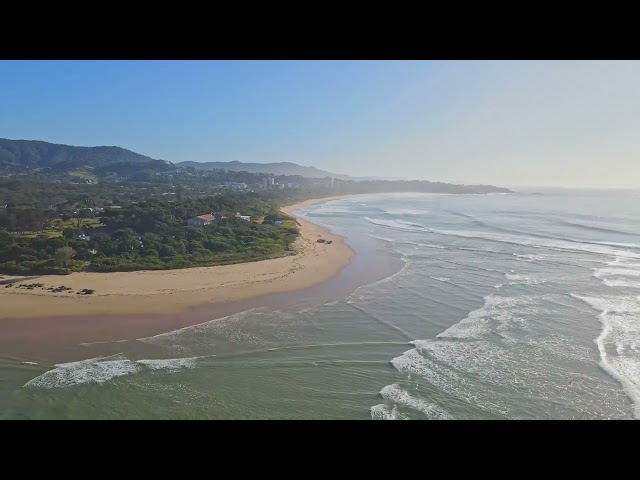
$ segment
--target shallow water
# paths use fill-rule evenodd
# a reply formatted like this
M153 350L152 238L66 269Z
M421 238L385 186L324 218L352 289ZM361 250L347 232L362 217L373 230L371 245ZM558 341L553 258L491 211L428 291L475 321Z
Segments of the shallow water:
M302 209L299 213L346 236L359 253L358 262L346 274L353 286L346 291L328 286L323 293L279 308L259 307L220 319L147 338L108 344L85 344L86 360L55 365L46 358L29 358L13 355L0 358L0 415L4 418L190 418L445 419L522 418L527 419L640 418L640 196L639 192L551 191L542 194L470 195L391 194L352 197ZM360 287L352 280L365 270L387 269L394 259L402 264L391 276Z

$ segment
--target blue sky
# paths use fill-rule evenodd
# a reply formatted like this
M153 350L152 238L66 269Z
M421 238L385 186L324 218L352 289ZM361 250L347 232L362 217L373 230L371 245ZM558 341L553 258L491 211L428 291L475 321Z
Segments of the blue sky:
M390 176L471 183L613 187L640 187L640 62L524 61L0 61L0 137L38 140L75 145L118 145L155 158L170 160L270 162L289 161L346 174Z

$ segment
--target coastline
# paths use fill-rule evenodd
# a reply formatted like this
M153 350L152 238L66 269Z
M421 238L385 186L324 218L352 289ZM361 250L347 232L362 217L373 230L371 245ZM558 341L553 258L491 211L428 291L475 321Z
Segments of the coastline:
M100 273L79 272L64 276L4 276L0 282L15 281L19 283L42 283L45 289L30 290L0 287L0 320L15 319L109 315L164 314L180 313L196 307L221 305L248 300L265 295L303 290L323 283L335 276L350 263L355 253L342 237L325 228L292 214L295 210L316 204L347 197L346 195L309 200L281 208L284 213L295 216L299 224L300 237L294 245L297 254L278 258L223 266L197 267L175 270ZM70 287L72 292L51 293L45 288L62 286ZM96 290L93 295L76 295L82 289ZM318 238L330 240L331 244L317 243Z

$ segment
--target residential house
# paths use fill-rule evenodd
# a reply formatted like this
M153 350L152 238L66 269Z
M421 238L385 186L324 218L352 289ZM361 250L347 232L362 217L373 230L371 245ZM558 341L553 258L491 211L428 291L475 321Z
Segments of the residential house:
M208 225L215 221L216 217L212 214L204 214L206 215L201 215L190 219L187 221L188 225L193 226L203 226Z
M238 212L234 213L224 212L215 212L217 213L207 214L203 215L192 218L187 221L188 225L195 226L203 226L208 225L218 220L222 220L230 218L239 218L248 221L252 220L250 216L242 215Z

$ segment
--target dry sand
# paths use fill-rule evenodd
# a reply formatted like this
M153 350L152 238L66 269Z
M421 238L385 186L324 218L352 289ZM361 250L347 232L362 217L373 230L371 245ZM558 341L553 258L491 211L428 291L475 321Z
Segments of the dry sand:
M349 264L354 253L341 237L324 228L298 217L301 235L295 245L298 254L280 258L226 266L198 267L176 270L105 273L75 273L66 276L4 277L0 282L15 281L19 283L43 283L45 288L63 285L71 288L73 293L52 293L38 288L31 290L0 287L0 319L15 318L35 318L72 316L171 313L180 312L196 306L220 304L239 301L267 294L301 290L321 283L336 275L340 270ZM290 214L295 210L310 205L344 197L331 197L311 200L283 208L284 212ZM77 291L83 289L95 290L94 295L77 295ZM319 238L331 240L333 244L317 243Z

